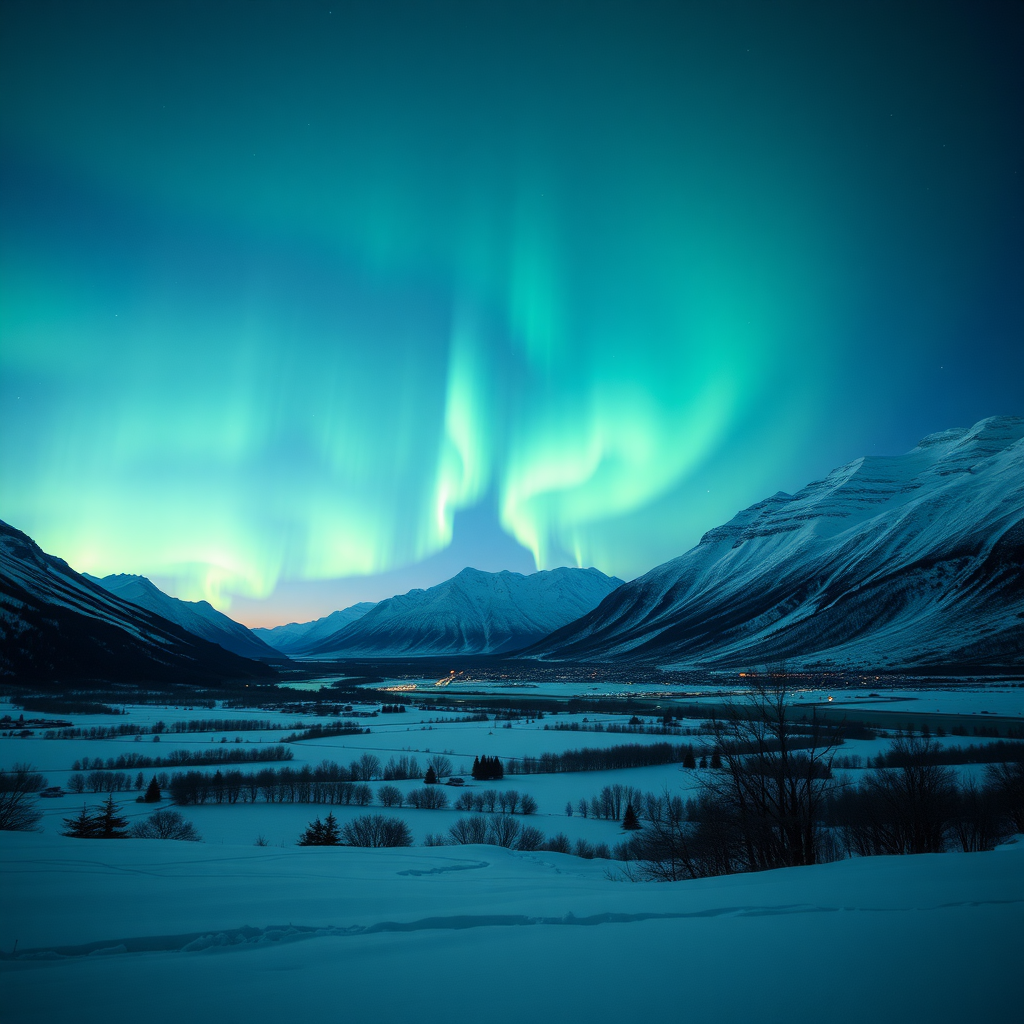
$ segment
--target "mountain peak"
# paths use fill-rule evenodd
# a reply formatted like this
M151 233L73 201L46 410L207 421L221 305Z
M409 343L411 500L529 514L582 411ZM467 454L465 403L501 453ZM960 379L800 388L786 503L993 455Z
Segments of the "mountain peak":
M902 668L920 664L1019 664L1024 661L1024 593L1019 572L1024 556L1024 418L994 416L972 426L932 434L904 456L858 458L790 496L779 493L738 513L729 523L709 531L695 548L622 587L595 610L525 653L560 660L634 659L679 664L751 667L783 658L801 664Z
M428 589L416 589L378 603L372 611L321 642L310 654L320 657L399 657L459 654L504 653L527 645L594 608L622 582L595 569L560 568L525 575L513 571L486 572L469 566L450 579Z

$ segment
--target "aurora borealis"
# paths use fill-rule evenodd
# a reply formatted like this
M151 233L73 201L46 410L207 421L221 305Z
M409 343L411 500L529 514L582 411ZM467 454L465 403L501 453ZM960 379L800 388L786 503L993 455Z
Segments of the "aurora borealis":
M684 550L739 509L779 489L792 490L859 454L903 452L926 433L1024 409L1024 217L1022 161L1024 8L1017 4L618 4L42 3L4 3L0 55L0 516L84 572L143 572L183 598L205 597L253 625L308 618L363 598L438 581L443 551L485 553L499 529L529 551L537 568L580 563L629 579Z

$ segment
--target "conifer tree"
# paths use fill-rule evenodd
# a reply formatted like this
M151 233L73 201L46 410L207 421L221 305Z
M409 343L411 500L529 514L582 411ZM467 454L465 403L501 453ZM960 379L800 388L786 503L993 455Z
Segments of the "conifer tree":
M636 813L631 802L627 804L623 817L622 828L625 830L639 830L641 826Z
M73 818L63 818L65 829L61 835L76 838L95 838L97 834L97 822L95 816L89 814L84 803L80 814Z
M424 783L428 785L437 784L438 781L436 773L432 765L428 767L424 780Z
M117 813L118 809L111 794L95 819L97 829L94 838L119 839L128 838L128 820Z
M337 821L332 811L324 821L321 844L335 846L340 844L340 830Z
M716 748L711 755L709 768L714 769L722 769L722 763L720 753Z
M481 779L481 773L480 758L475 756L472 768L471 774L474 779Z
M307 828L298 841L298 845L308 846L309 845L324 845L323 840L325 832L325 827L318 816Z
M156 777L154 776L149 784L144 797L144 802L159 802L161 799L161 791Z
M692 750L687 750L684 756L682 764L684 768L691 769L696 768L696 762Z

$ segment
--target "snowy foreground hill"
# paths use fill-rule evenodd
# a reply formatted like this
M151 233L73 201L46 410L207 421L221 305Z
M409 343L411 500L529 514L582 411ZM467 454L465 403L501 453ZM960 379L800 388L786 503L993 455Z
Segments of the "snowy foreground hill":
M1024 418L993 417L973 426L930 435L903 456L859 458L792 495L779 492L705 535L697 547L616 590L597 609L534 646L527 654L548 659L591 661L624 658L687 665L751 666L784 659L791 664L879 667L1024 665Z
M270 628L254 627L251 631L262 640L282 654L302 656L328 638L363 616L376 605L372 602L361 602L315 620L299 623L295 622Z
M262 664L239 657L145 608L120 598L71 569L63 560L43 552L27 535L0 521L0 674L26 679L68 678L154 679L195 682L219 678L273 677L273 672Z
M123 599L153 612L181 626L189 632L219 645L227 650L244 657L260 660L281 660L280 653L244 626L215 609L206 601L190 602L171 597L160 590L145 576L126 574L114 574L101 578L84 573L84 577Z
M593 569L562 568L525 575L507 571L493 573L467 568L451 579L427 590L414 590L381 602L365 615L305 652L312 657L387 657L503 653L528 645L595 608L606 596L622 585L622 581Z
M79 840L27 833L0 833L0 968L5 1022L68 1021L89 1024L143 1020L155 1024L326 1019L434 1024L484 1020L494 1024L559 1021L618 1022L702 1020L733 1024L853 1024L918 1021L938 1024L1018 1019L1020 962L1024 962L1024 842L984 853L864 858L823 865L670 883L626 883L605 877L614 864L549 853L523 853L485 846L369 850L350 848L268 848L134 840Z

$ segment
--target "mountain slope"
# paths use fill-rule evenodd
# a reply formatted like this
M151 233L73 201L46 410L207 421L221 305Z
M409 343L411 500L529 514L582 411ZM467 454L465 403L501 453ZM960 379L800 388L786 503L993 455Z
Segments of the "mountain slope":
M795 664L887 668L948 665L1021 665L1024 656L1024 419L997 416L974 425L929 436L905 456L860 458L792 495L780 493L738 514L731 522L706 534L695 548L617 590L594 611L530 648L524 655L561 660L633 659L663 663L747 667L784 658Z
M281 653L288 655L302 655L313 649L324 640L338 632L370 611L375 605L371 602L361 602L321 618L303 623L291 623L270 628L256 627L252 630L260 639Z
M213 608L207 601L189 602L171 597L159 589L146 577L127 574L116 574L98 578L85 573L84 577L123 599L147 609L168 620L176 623L194 635L210 641L240 656L259 660L282 661L281 654L251 632L248 628Z
M507 571L492 573L467 568L451 579L427 590L417 590L382 601L363 617L322 641L308 653L316 657L387 657L498 653L525 646L590 610L623 582L593 569L562 568L526 575Z
M44 553L27 535L0 521L0 676L41 680L153 681L195 683L232 679L273 679L276 674L267 666L240 657L135 604L123 600L72 570L63 560Z

